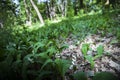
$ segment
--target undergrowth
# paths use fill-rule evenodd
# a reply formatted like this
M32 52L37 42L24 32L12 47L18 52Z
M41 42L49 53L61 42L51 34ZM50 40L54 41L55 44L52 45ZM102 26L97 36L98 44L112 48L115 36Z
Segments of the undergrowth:
M72 18L61 21L60 23L52 24L48 25L47 23L44 27L42 27L36 30L29 30L27 27L23 26L19 26L22 28L15 28L14 30L10 30L6 31L0 30L1 35L0 48L0 74L0 80L26 80L48 80L46 79L53 80L65 80L65 75L67 75L67 72L71 63L71 61L67 60L59 59L61 58L56 58L55 55L60 53L63 49L67 48L68 46L69 45L65 44L65 41L67 37L71 36L71 38L76 39L79 41L85 40L84 39L85 37L90 34L98 34L99 30L103 36L107 34L107 33L111 33L117 36L118 40L120 39L120 30L118 24L116 27L116 24L112 18L112 15L115 13L111 13L109 14L104 14L106 15L100 14L98 14L89 16L89 15L79 18L76 19ZM5 33L8 32L8 34ZM115 31L112 30L114 29Z

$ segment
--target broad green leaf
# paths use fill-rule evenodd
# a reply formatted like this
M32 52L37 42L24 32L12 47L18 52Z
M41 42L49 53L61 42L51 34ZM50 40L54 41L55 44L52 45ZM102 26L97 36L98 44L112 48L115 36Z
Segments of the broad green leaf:
M41 70L47 65L50 63L53 63L52 59L47 59L43 65L42 66L40 70Z
M52 46L53 47L51 47L46 51L48 52L50 57L55 53L57 52L56 48Z
M47 53L48 52L42 52L44 53L39 53L39 56L42 58L49 59L50 58Z
M63 77L70 66L70 61L66 60L58 59L55 60L57 70L58 70L60 75L62 76L60 77Z
M89 44L82 44L82 49L81 49L83 54L85 55L83 56L86 56L89 49Z
M54 42L50 40L45 46L47 47Z
M45 46L46 45L40 42L38 42L34 45L33 49L32 53L33 51L33 54L36 54L38 49Z
M94 58L90 55L85 56L85 58L90 62L92 70L94 67L94 63L95 65L94 60Z
M103 53L104 49L102 45L99 45L97 48L97 54L101 56Z

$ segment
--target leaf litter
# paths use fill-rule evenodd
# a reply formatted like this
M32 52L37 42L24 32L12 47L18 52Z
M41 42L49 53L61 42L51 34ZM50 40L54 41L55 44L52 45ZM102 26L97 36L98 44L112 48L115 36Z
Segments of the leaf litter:
M62 51L59 55L62 59L64 59L71 60L72 62L70 67L68 71L69 74L71 74L75 73L79 71L82 71L86 73L88 77L89 80L91 80L91 76L92 78L95 74L95 73L99 72L103 72L103 71L107 72L111 72L113 73L120 78L120 45L119 47L120 43L117 40L115 36L111 34L106 35L108 36L102 37L101 34L93 34L88 36L81 42L77 42L80 44L77 45L75 44L77 40L78 39L73 39L70 37L67 38L65 43L68 45L69 45L69 47ZM87 55L91 55L93 56L97 54L97 47L100 45L102 45L104 49L103 55L100 57L94 60L95 64L93 69L91 69L90 64L87 60L84 59L84 56L81 50L82 46L82 44L87 44L85 43L90 44L90 49L87 53ZM68 78L64 79L67 80L71 80ZM56 57L58 56L57 54Z

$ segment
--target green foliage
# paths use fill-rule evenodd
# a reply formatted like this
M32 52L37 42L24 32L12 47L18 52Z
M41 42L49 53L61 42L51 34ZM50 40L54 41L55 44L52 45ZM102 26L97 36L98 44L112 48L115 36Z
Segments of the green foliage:
M66 60L58 59L56 59L55 62L57 70L62 78L64 80L64 78L65 74L70 66L70 61Z
M95 65L94 60L93 56L89 55L87 55L87 53L90 48L89 49L90 44L82 44L82 48L81 49L85 59L88 60L89 63L90 61L91 67L92 70L94 67L94 63Z
M35 79L40 80L38 79L45 80L49 79L52 80L63 80L66 73L70 65L70 63L69 61L56 58L55 55L60 53L63 50L69 46L66 44L65 43L66 38L71 37L71 39L79 40L81 42L86 36L87 35L95 33L97 33L97 30L103 31L103 35L104 34L108 31L115 34L116 35L117 33L117 37L119 40L119 30L117 27L119 26L112 26L116 24L111 22L113 21L110 20L111 15L107 15L95 14L97 15L93 15L89 16L87 15L83 17L77 18L71 18L64 20L59 23L53 24L47 24L43 27L36 29L32 30L22 25L23 26L14 26L10 29L9 30L5 28L1 29L0 32L2 34L0 37L1 41L0 42L0 60L1 58L0 66L1 70L0 71L0 80L2 74L2 79L7 79L13 77L16 79L25 80L33 80ZM97 59L92 56L87 55L88 50L90 50L89 44L83 44L81 49L85 59L91 64L91 68L93 68L94 64L94 60ZM98 56L100 57L103 53L103 47L101 44L97 49L97 55L94 57ZM117 32L113 32L112 31L113 28L116 31L116 29L118 30ZM80 76L81 74L80 72L80 74L78 73ZM10 24L9 22L8 25Z
M96 73L95 76L91 79L94 80L118 80L117 75L116 77L113 73L109 72L99 72L101 73ZM87 76L85 72L80 71L75 73L71 76L73 76L75 80L88 80Z
M82 46L81 50L84 56L84 59L87 60L88 60L88 61L91 65L91 69L95 68L94 67L94 63L95 64L94 60L97 59L97 58L102 56L104 49L102 45L99 45L97 48L97 56L96 54L93 58L92 54L88 55L87 56L87 52L90 50L90 46L89 48L90 44L82 44Z
M82 44L82 46L81 50L84 55L85 56L86 56L89 49L89 44Z
M117 35L118 40L120 41L120 29L117 29L116 33Z
M97 54L101 56L103 53L104 49L102 45L99 45L97 48Z
M80 9L82 10L79 10L78 14L81 18L84 14L84 9Z
M99 45L97 48L97 55L93 58L95 59L102 56L102 55L104 51L104 49L102 45Z
M80 72L75 72L77 73L73 74L74 79L77 80L89 80L87 78L87 74L86 76L85 72L79 71Z
M50 63L53 63L52 59L47 59L44 63L41 68L41 70L47 65Z
M67 13L67 16L70 17L74 17L74 10L70 7Z
M91 65L91 69L95 68L94 67L95 62L94 61L94 57L90 55L86 55L88 56L85 56L86 60L88 60L89 61Z
M93 80L118 80L118 78L113 74L109 72L100 72L102 73L97 73L93 78Z

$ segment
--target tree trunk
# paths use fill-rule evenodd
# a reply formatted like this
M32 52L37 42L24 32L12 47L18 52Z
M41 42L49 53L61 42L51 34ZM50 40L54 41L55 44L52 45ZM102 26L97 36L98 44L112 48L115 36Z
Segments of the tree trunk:
M62 15L62 17L66 16L67 10L67 0L60 0L60 3L58 5L58 9L59 11Z
M80 8L83 8L83 0L80 0L79 5L80 3Z
M77 5L76 7L77 3L77 0L75 0L73 4L74 10L74 15L77 15Z
M67 14L67 4L68 4L67 0L65 2L65 17Z
M0 28L3 28L3 23L1 19L0 24Z
M108 11L109 11L110 5L110 4L109 0L107 0L105 4L104 5L105 9Z
M64 16L66 16L67 8L67 1L68 0L62 2L63 9L62 12L63 17Z
M105 4L105 5L109 5L109 0L107 0Z
M46 6L46 12L47 18L50 18L50 7L48 1L45 2Z
M44 23L41 13L40 13L38 8L33 1L34 0L30 0L31 3L36 12L41 23L44 24Z
M50 14L50 16L51 20L56 19L57 15L56 14L55 1L53 0L51 0L49 8Z
M32 21L31 18L31 14L30 9L27 4L26 0L24 0L25 9L27 18L26 22L28 23L25 23L29 26L31 26Z

